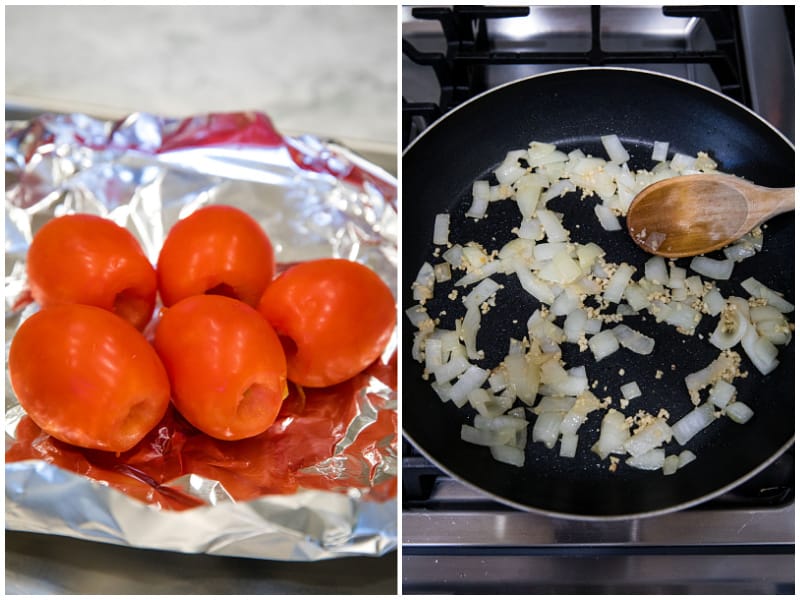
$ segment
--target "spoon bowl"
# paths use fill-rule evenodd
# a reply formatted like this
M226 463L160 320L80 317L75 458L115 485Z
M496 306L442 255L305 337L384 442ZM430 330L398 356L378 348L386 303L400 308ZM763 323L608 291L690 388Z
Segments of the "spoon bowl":
M646 252L670 258L700 255L722 248L736 241L758 226L774 216L794 209L794 188L775 189L762 187L735 176L720 174L698 174L674 177L657 182L643 189L632 201L627 214L627 228L634 242Z

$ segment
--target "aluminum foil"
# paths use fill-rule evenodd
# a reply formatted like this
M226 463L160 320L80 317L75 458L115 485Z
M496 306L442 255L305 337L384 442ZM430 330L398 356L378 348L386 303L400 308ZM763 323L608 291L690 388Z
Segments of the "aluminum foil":
M6 198L5 241L6 355L16 328L39 307L30 301L25 279L25 256L33 235L49 218L75 211L102 215L131 230L154 264L166 233L176 221L202 205L217 203L232 204L247 211L264 227L273 242L279 269L295 262L322 257L344 257L367 264L380 275L396 295L397 245L396 179L337 143L310 136L291 137L279 134L265 114L241 112L172 119L138 113L120 121L105 121L78 114L64 115L46 114L31 121L6 123ZM289 561L312 561L342 556L380 556L396 548L397 503L392 494L371 500L370 489L396 481L397 431L361 449L355 441L385 411L397 412L395 387L371 376L355 396L356 408L329 456L302 471L331 480L330 489L299 489L296 493L267 495L246 501L234 501L221 483L189 472L169 486L200 500L200 507L177 511L140 501L107 484L57 467L46 459L5 463L7 529L55 534L134 547ZM17 427L23 415L6 376L6 449L16 444ZM388 364L396 351L396 336L381 359Z

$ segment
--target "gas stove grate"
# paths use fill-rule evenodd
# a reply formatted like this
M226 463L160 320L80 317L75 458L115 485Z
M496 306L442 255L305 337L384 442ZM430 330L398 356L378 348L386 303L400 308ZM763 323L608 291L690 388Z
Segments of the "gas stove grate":
M437 102L403 102L403 145L407 145L437 118L474 96L489 89L487 67L501 65L575 65L594 66L681 64L705 64L711 68L723 93L743 104L752 106L742 46L737 6L667 6L662 9L663 15L674 17L695 17L704 21L715 43L715 50L645 51L620 51L603 49L601 42L601 6L591 6L591 45L588 51L542 51L508 52L493 49L487 25L487 20L528 16L530 7L455 6L451 7L413 7L411 14L415 19L439 21L446 44L446 53L420 51L410 41L403 39L403 55L415 64L432 68L439 84L440 94Z

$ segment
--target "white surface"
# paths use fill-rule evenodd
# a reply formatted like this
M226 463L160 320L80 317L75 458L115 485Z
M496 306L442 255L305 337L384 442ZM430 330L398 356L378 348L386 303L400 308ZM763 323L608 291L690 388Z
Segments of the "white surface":
M397 136L397 7L391 6L12 6L6 8L6 102L53 110L71 110L111 118L141 111L176 117L211 111L261 110L269 115L278 129L285 133L310 133L345 141L356 140L395 147Z

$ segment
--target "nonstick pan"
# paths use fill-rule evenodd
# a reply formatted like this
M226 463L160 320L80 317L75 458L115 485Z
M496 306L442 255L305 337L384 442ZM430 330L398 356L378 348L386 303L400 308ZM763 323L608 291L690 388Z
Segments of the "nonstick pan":
M489 176L510 150L525 148L533 140L553 143L566 152L575 148L605 158L599 136L616 133L631 154L631 168L652 168L653 141L669 141L670 154L708 152L722 170L770 187L794 186L794 150L791 143L763 119L741 105L709 89L671 77L634 69L585 68L557 71L520 80L482 94L443 117L412 143L403 156L402 185L403 308L415 305L410 288L423 261L431 260L434 215L451 212L451 239L476 240L489 249L500 248L520 218L511 201L491 204L489 218L478 222L462 217L470 203L472 182ZM615 473L591 451L588 439L597 439L602 410L594 412L580 430L581 440L576 458L563 458L540 443L527 442L525 466L519 468L494 461L487 449L460 441L461 423L471 423L473 410L442 402L422 377L422 366L410 357L415 328L404 318L403 330L402 411L404 432L410 443L442 470L510 506L562 517L586 519L618 519L657 515L699 504L743 483L789 449L794 441L794 342L780 349L778 369L762 377L739 348L747 378L736 380L739 399L752 407L756 415L743 426L721 417L686 445L698 458L672 475L637 470L621 464ZM657 340L654 354L644 357L620 351L598 363L569 344L561 345L568 365L586 364L590 381L597 380L596 395L620 398L619 385L636 380L644 395L630 404L654 413L661 407L671 412L670 424L691 409L683 377L709 364L720 352L706 341L717 320L706 316L696 331L706 339L686 336L647 317L636 317L635 328ZM747 295L738 284L750 275L794 301L794 231L792 213L769 221L762 252L736 266L733 279L719 284L723 295ZM538 304L508 278L499 277L498 306L483 318L477 345L487 353L485 365L496 364L508 350L508 338L525 336L525 323ZM640 269L648 257L622 232L604 232L588 205L569 195L547 205L563 213L576 242L599 242L612 262L626 261ZM452 328L456 310L432 302L428 314L442 318L441 326ZM687 267L689 259L679 259L678 265Z

